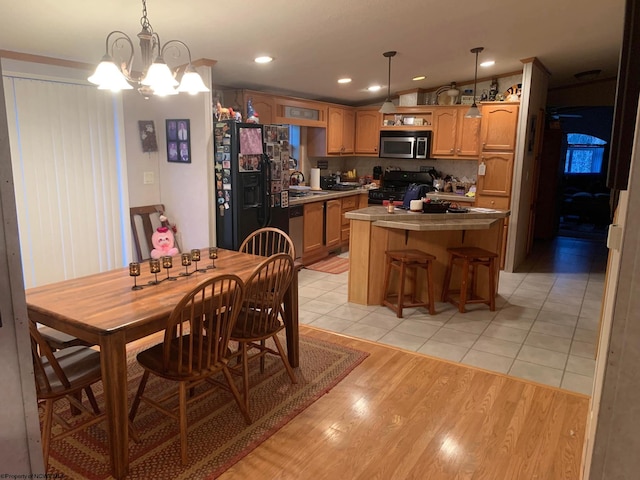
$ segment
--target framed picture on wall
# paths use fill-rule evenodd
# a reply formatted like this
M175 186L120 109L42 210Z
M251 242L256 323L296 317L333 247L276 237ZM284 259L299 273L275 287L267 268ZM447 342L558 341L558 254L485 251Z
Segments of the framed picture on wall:
M170 162L185 163L191 163L190 140L190 123L189 119L166 119L166 126L167 150L167 159Z

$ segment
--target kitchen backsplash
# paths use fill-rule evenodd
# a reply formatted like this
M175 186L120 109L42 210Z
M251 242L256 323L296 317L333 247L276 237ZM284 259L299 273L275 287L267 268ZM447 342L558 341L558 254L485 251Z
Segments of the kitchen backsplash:
M449 175L459 179L465 176L469 179L475 179L477 176L478 160L454 160L440 159L418 160L403 160L368 157L324 157L320 158L310 157L303 167L303 172L305 179L309 177L309 169L317 167L317 160L319 159L328 161L328 170L321 170L321 175L326 175L334 173L338 171L344 172L349 170L356 169L358 176L372 175L374 166L381 166L383 171L387 168L391 168L396 167L404 171L420 171L421 167L429 166L433 167L444 176Z

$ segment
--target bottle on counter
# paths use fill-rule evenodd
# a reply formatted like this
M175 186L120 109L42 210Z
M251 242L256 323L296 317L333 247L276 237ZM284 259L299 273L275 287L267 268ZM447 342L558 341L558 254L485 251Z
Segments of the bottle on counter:
M395 209L394 201L394 197L389 197L387 208L388 209L388 213L394 213Z

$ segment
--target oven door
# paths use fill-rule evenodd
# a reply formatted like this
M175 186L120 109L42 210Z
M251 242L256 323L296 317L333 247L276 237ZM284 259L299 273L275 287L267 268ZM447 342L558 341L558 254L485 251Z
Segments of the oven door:
M396 158L411 159L415 158L416 137L386 137L380 136L380 142L379 157L386 158Z

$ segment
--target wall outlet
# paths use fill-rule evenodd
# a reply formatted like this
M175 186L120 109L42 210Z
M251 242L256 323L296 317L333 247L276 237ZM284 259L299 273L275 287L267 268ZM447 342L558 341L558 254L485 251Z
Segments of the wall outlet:
M153 184L154 182L154 172L144 172L143 177L143 184L147 185L148 184Z

